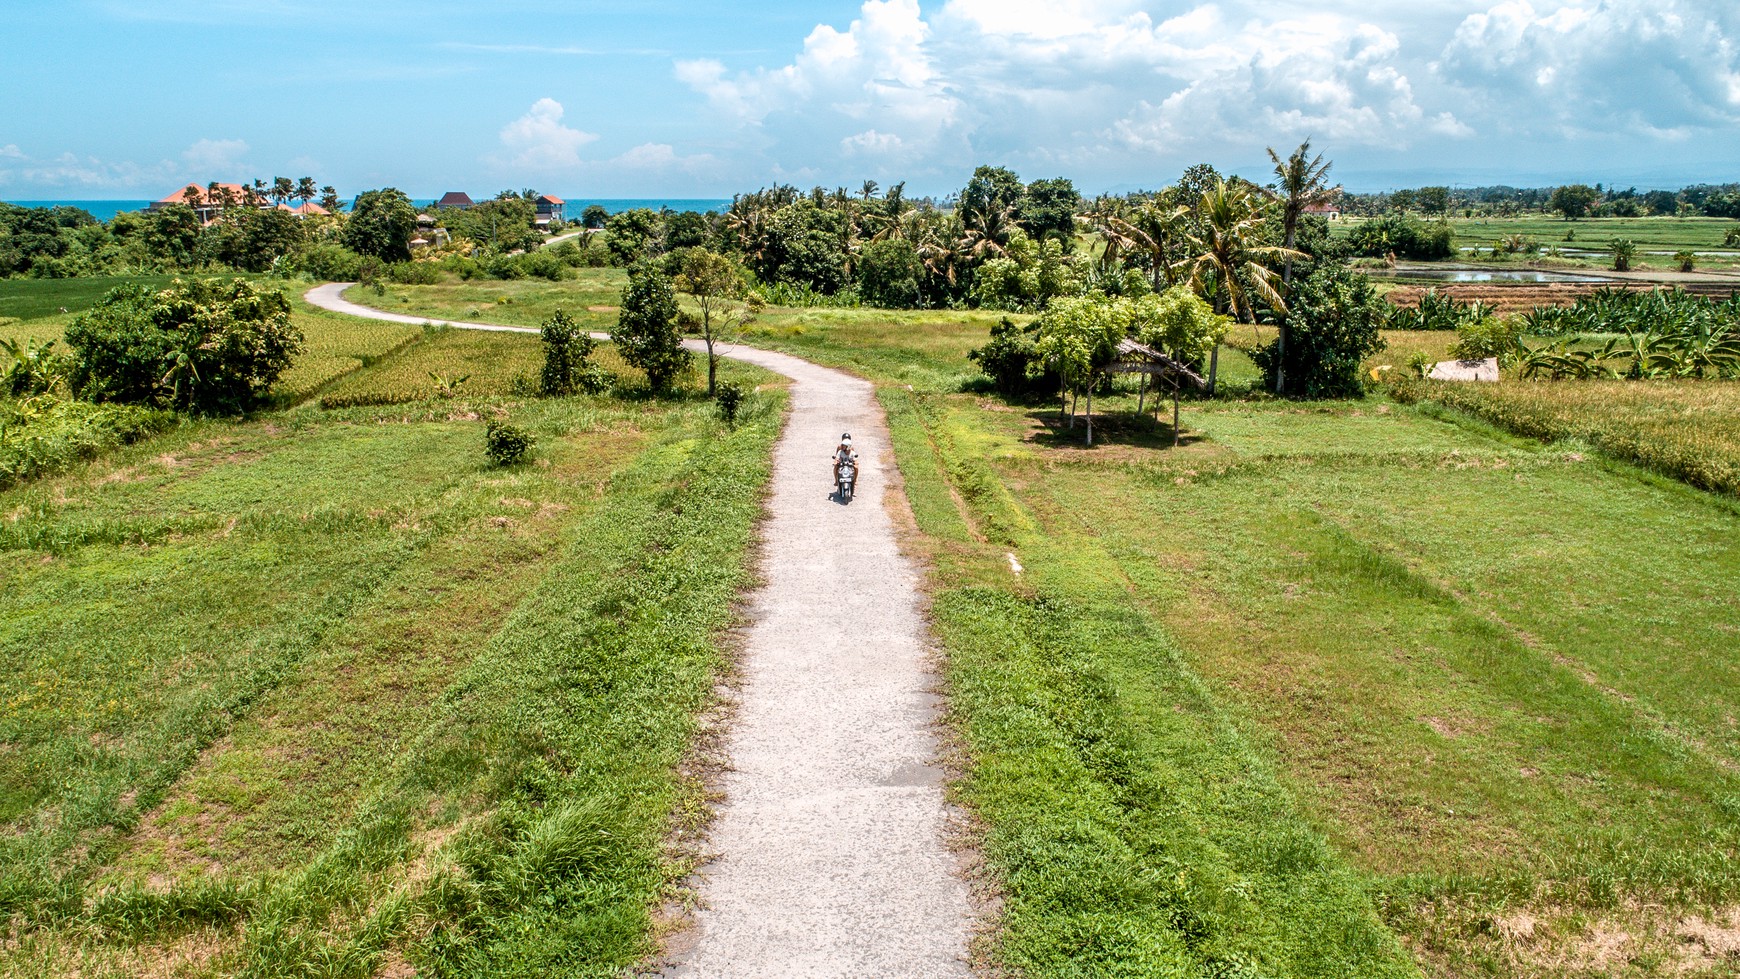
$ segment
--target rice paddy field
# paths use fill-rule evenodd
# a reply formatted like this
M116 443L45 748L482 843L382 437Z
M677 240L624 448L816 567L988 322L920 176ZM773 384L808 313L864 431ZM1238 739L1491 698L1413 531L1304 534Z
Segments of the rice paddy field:
M1729 473L1740 420L1733 384L1581 382L1382 388L1363 401L1303 404L1258 398L1243 336L1221 351L1223 398L1183 402L1181 432L1136 411L1133 389L1095 399L1095 447L1048 402L1009 403L985 393L964 353L983 342L995 315L771 309L742 340L842 367L878 382L910 506L907 546L925 558L961 803L971 811L1000 915L986 955L1025 977L1140 976L1721 977L1740 966L1740 499L1697 473ZM652 908L687 867L660 842L705 807L678 767L720 659L782 401L766 375L724 367L758 391L747 423L726 431L703 401L526 398L513 390L535 355L535 338L374 327L297 310L328 352L273 412L244 422L190 422L0 496L0 975L619 975L652 946ZM418 315L534 325L556 308L615 304L602 272L595 281L394 286L348 298ZM480 423L498 416L538 437L533 463L503 471L483 464ZM1449 335L1397 334L1371 367L1439 349ZM348 395L412 400L325 410L321 399ZM443 397L427 375L474 375Z
M1031 976L1199 974L1509 976L1731 975L1739 962L1740 712L1730 675L1740 668L1740 504L1629 463L1596 429L1678 430L1693 451L1720 462L1737 414L1725 387L1500 385L1479 392L1562 420L1562 428L1532 430L1473 407L1389 400L1315 404L1235 398L1184 403L1181 448L1165 424L1132 416L1132 392L1105 397L1091 450L1049 404L1007 404L976 391L965 355L989 325L968 317L806 309L769 314L754 340L878 379L916 521L913 544L930 557L934 623L947 654L951 717L968 763L957 793L982 819L985 850L1004 894L998 960ZM1449 338L1399 335L1381 360ZM1222 379L1243 369L1228 349Z
M312 398L244 420L192 420L0 492L0 976L448 976L619 975L654 948L653 911L674 893L691 860L667 844L700 814L700 784L681 770L697 717L726 663L719 644L741 587L783 396L770 375L727 364L726 376L755 389L733 430L699 397L534 399L507 394L496 373L436 398L416 378L468 358L521 365L523 352L502 337L494 354L449 346L447 336L297 312L315 350L297 392L387 374L374 388L400 396L392 406L322 410ZM498 469L484 458L484 421L505 418L537 439L530 462Z

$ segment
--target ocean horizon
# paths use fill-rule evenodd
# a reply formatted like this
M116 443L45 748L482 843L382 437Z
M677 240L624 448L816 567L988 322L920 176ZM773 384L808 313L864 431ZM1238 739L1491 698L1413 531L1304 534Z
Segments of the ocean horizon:
M596 203L612 214L639 208L658 210L666 208L675 211L717 212L726 210L732 204L730 199L648 198L614 199L595 199L564 197L566 213L570 221L577 220L584 208ZM123 212L145 210L154 200L130 199L86 199L16 200L6 199L4 203L30 208L64 206L78 207L86 211L99 221L106 222ZM431 207L437 198L413 198L413 203L422 208Z

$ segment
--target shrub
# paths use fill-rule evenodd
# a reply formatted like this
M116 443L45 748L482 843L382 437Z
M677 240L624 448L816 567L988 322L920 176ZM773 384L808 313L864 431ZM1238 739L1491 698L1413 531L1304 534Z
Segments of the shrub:
M91 400L156 405L204 413L239 412L257 405L303 346L303 335L292 325L290 304L280 291L263 291L242 279L228 281L179 282L157 293L138 285L116 288L67 328L66 338L75 358L70 378L74 391Z
M1290 300L1284 353L1279 340L1256 351L1253 357L1274 388L1278 370L1284 367L1287 394L1310 398L1343 398L1360 396L1363 392L1360 367L1365 358L1385 348L1379 332L1386 319L1383 301L1377 296L1367 277L1337 266L1324 265L1296 283Z
M386 278L395 283L411 285L433 285L440 281L440 267L435 262L395 262L387 266L385 272Z
M678 324L678 308L671 280L652 263L643 263L630 270L629 284L622 294L618 327L613 336L621 357L628 365L645 373L650 387L655 393L669 389L675 380L689 365L691 355L682 347Z
M1696 253L1690 250L1682 250L1675 253L1673 258L1681 272L1690 272L1694 271L1697 257Z
M1472 360L1496 358L1505 366L1513 365L1525 351L1521 343L1522 333L1522 320L1514 317L1487 316L1458 327L1458 342L1451 347L1451 355L1459 359Z
M1612 239L1611 246L1613 254L1613 270L1622 272L1629 271L1630 265L1636 254L1636 245L1632 240L1623 238Z
M1020 328L1009 317L1004 317L990 330L990 340L985 346L969 351L968 359L979 364L981 371L990 378L997 392L1005 397L1012 398L1054 391L1059 387L1058 379L1039 370L1036 343L1038 327L1036 322Z
M51 340L40 343L27 339L21 340L0 339L0 396L22 397L47 392L65 379L68 367L64 358L54 353L55 341Z
M169 428L176 420L171 412L125 405L92 403L41 395L17 400L0 400L0 490L26 480L60 471L75 463L91 459L114 447L132 443Z
M734 429L740 408L745 397L745 393L740 385L734 382L726 381L717 386L715 398L721 419Z
M486 454L491 464L498 466L508 466L522 462L536 444L531 435L522 429L505 423L492 421L486 426Z
M541 333L544 355L544 361L539 380L539 391L546 396L562 396L575 392L598 393L609 388L610 376L603 368L588 362L597 345L592 337L563 310L559 309L543 325Z
M1402 258L1427 261L1448 258L1454 254L1453 231L1447 223L1427 223L1406 215L1389 215L1362 223L1347 236L1353 254L1380 257L1393 253Z

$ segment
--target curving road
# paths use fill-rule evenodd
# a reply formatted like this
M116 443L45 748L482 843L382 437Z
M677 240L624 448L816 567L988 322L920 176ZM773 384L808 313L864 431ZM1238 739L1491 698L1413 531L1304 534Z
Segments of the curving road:
M796 977L966 977L971 920L968 890L946 841L948 816L932 727L936 714L916 568L898 551L892 518L876 501L892 459L886 425L869 382L786 355L735 346L722 354L791 377L791 415L776 448L759 568L763 586L751 595L739 694L726 746L730 764L708 846L716 854L696 883L704 904L661 975L713 979ZM828 455L841 432L850 431L862 454L864 495L848 507L833 499ZM306 297L313 305L351 315L416 324L432 322L462 329L526 332L537 330L404 316L347 302L338 284L315 288Z

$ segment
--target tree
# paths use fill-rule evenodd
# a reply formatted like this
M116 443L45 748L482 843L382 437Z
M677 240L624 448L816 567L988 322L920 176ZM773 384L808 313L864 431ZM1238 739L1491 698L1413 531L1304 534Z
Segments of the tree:
M359 254L389 261L404 261L410 258L410 242L416 231L417 214L407 195L394 188L363 192L357 199L353 210L340 235L341 243Z
M1610 245L1613 255L1613 267L1615 271L1625 272L1630 270L1630 265L1636 254L1636 245L1631 239L1617 238L1611 241Z
M302 205L306 205L314 200L320 193L313 178L305 175L296 182L294 196Z
M1566 220L1576 220L1587 215L1589 211L1600 199L1600 192L1590 186L1579 184L1572 184L1556 188L1549 199L1549 208L1562 214Z
M608 211L601 205L594 203L586 206L582 212L581 223L584 228L591 230L598 230L604 228L610 216Z
M289 178L280 176L274 178L270 191L270 196L274 203L282 204L294 196L296 187L294 182Z
M139 285L116 288L67 328L66 339L75 356L70 381L76 393L90 400L162 405L200 413L239 412L257 406L303 346L303 335L292 325L290 304L280 291L264 291L244 280L179 282L158 292Z
M1199 364L1209 357L1230 329L1230 321L1214 312L1211 306L1187 286L1180 284L1162 292L1130 300L1130 332L1141 342L1162 351L1184 363Z
M1200 198L1194 211L1194 227L1185 233L1192 254L1180 263L1188 271L1190 284L1201 296L1213 295L1217 312L1229 313L1240 322L1255 322L1255 298L1285 316L1286 304L1269 264L1303 256L1294 250L1264 242L1262 206L1246 185L1219 182ZM1214 387L1219 348L1210 355L1210 392Z
M208 231L217 238L216 257L224 264L251 272L268 271L279 258L294 253L308 241L305 223L292 213L275 209L238 211L230 220Z
M341 213L343 209L343 204L335 188L331 184L321 188L320 195L320 206L334 215Z
M1129 306L1099 293L1080 297L1064 298L1053 302L1039 319L1034 348L1038 357L1061 378L1060 397L1067 401L1070 427L1074 425L1074 395L1085 388L1087 394L1086 443L1092 446L1092 394L1101 369L1115 356L1118 343L1128 335Z
M903 238L886 238L867 243L859 251L857 266L859 296L864 302L872 306L891 309L919 308L923 301L922 283L927 273L914 244Z
M700 312L700 332L707 349L708 397L714 397L717 391L715 342L717 337L745 324L758 314L762 305L759 296L752 294L745 296L746 288L742 273L729 258L699 247L684 251L674 283L675 289L691 297Z
M663 223L658 213L646 208L637 208L623 211L608 217L604 225L607 236L607 245L613 260L619 266L631 266L662 252Z
M1451 201L1449 188L1445 186L1429 186L1418 189L1416 199L1418 208L1424 214L1442 217L1448 213Z
M1063 242L1066 248L1073 246L1075 231L1075 216L1082 203L1081 195L1068 178L1035 180L1027 186L1016 207L1017 218L1029 234L1036 239L1054 238Z
M1018 175L1005 167L979 166L959 196L958 209L963 215L1015 209L1025 189Z
M1310 156L1310 143L1307 139L1284 162L1272 148L1267 149L1277 178L1275 187L1266 193L1280 204L1284 236L1283 247L1289 250L1296 249L1298 226L1307 209L1329 205L1340 196L1341 186L1329 186L1328 177L1332 164L1321 155ZM1293 270L1293 256L1287 256L1283 270L1283 285L1291 285ZM1276 392L1283 393L1285 384L1285 373L1277 373ZM1286 342L1286 329L1283 325L1277 340L1284 350Z
M642 263L629 270L629 284L622 294L618 326L613 336L619 354L626 364L645 373L650 388L656 393L668 390L674 381L689 365L690 355L682 347L677 323L679 310L670 279L652 263Z
M1283 370L1293 379L1293 393L1304 398L1334 398L1357 397L1362 394L1361 361L1385 348L1379 331L1385 322L1385 301L1378 297L1366 276L1326 262L1300 281L1293 291L1287 316L1291 343L1283 350L1278 341L1258 350L1253 357L1272 379Z

